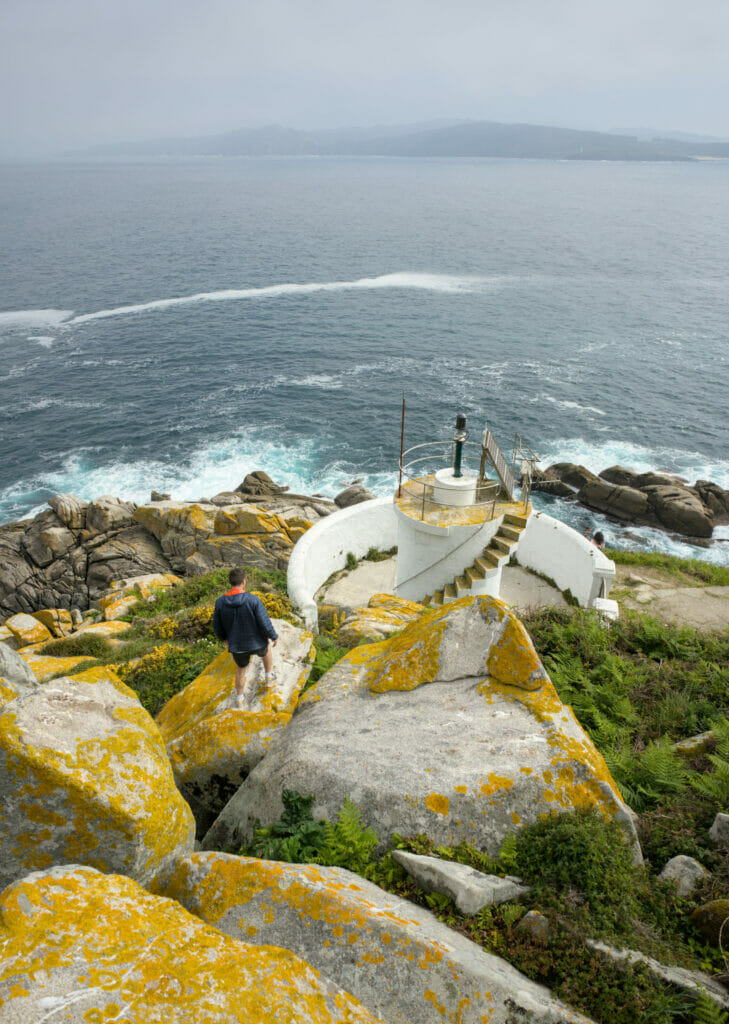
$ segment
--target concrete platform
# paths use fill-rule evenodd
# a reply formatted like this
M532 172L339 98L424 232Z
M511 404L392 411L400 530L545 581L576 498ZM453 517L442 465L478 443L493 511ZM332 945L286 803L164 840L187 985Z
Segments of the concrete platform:
M370 597L377 593L393 593L396 579L396 557L378 562L361 562L354 570L344 571L336 580L320 589L316 596L317 602L329 604L348 609L367 605ZM501 599L518 611L523 611L544 607L563 607L568 606L559 590L523 568L505 566L502 571Z

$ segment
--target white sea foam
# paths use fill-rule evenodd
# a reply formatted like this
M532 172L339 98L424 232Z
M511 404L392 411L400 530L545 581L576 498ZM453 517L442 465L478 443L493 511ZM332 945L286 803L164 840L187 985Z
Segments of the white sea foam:
M0 313L0 331L7 329L55 326L62 324L73 314L73 310L38 309L34 310L6 311Z
M35 335L29 336L27 340L31 341L35 341L43 347L48 348L52 347L53 343L55 340L55 336L40 336Z
M488 286L499 286L495 280L487 278L411 272L398 272L374 277L345 281L286 283L255 288L227 289L177 297L155 300L143 303L121 306L77 316L69 321L72 325L108 318L133 314L163 311L168 309L205 302L222 302L276 298L305 295L321 292L335 292L359 290L404 289L454 294L472 292Z
M335 459L322 465L318 443L313 439L304 439L293 445L273 440L263 430L247 430L193 452L186 461L142 459L130 462L115 461L94 466L85 451L66 454L60 468L19 482L0 493L0 522L36 513L38 492L70 493L90 501L101 494L111 494L140 503L148 501L151 488L170 493L174 499L193 500L237 487L248 472L264 468L277 482L288 484L293 493L318 493L333 496L342 489L342 482L357 477L374 493L380 495L391 493L395 485L395 472L360 472L356 465Z
M592 413L601 416L606 416L605 412L597 407L591 406L585 406L573 401L567 400L560 400L548 395L541 395L539 401L547 401L561 408L583 412Z
M668 448L650 448L629 442L609 441L602 443L589 442L580 438L556 440L542 443L539 452L544 466L558 462L571 462L583 465L596 474L610 466L617 464L637 472L661 472L683 476L691 483L698 479L710 480L729 490L729 460L709 460L700 453Z

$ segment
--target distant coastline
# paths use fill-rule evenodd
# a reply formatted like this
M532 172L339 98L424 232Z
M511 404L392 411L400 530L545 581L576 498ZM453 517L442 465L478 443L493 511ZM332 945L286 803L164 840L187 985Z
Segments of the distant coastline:
M440 157L548 159L590 161L680 161L729 159L729 142L723 141L661 137L646 139L635 136L528 124L507 124L489 121L457 121L368 128L346 128L322 131L297 130L277 125L245 129L209 136L162 139L95 146L62 154L66 157L211 156L229 157L240 156L381 156L415 158Z

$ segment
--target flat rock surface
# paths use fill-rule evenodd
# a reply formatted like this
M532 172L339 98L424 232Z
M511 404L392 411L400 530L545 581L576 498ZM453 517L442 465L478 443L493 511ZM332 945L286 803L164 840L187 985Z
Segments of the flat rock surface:
M131 880L117 875L105 875L86 867L75 866L31 875L7 889L0 898L0 1014L3 1024L121 1022L140 1024L165 1021L186 1024L378 1024L378 1020L349 995L287 949L252 946L225 935L194 917L173 901L152 895Z
M158 889L227 935L262 944L285 945L353 995L389 1024L441 1024L446 1020L462 1024L514 1024L517 1020L534 1024L584 1024L586 1019L551 997L547 989L527 979L504 960L490 954L446 926L426 910L390 894L345 869L272 862L217 853L198 853L180 860L170 876Z
M693 586L681 585L677 579L666 573L641 566L625 566L617 565L616 580L611 597L615 597L621 606L638 610L656 617L670 624L679 626L686 625L699 629L719 632L729 628L729 586Z
M520 879L486 874L468 865L402 850L394 850L392 856L426 891L444 894L452 898L461 914L474 915L485 906L507 902L527 893L530 889L522 884Z
M281 792L286 788L315 796L314 815L334 820L347 796L362 808L362 820L376 831L385 846L394 831L407 836L424 832L438 844L453 845L466 838L495 854L506 834L552 810L598 805L606 814L624 820L627 812L604 761L567 706L560 701L522 626L503 603L491 598L466 597L423 615L394 638L354 649L306 692L289 726L272 740L269 750L219 816L204 841L205 849L235 847L250 841L256 819L269 826L282 812Z

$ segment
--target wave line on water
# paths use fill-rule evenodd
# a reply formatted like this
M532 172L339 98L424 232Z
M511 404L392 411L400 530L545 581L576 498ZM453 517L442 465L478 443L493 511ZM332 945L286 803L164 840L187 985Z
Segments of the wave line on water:
M490 283L497 283L496 279L487 278L410 272L398 272L369 278L341 281L297 283L285 283L254 288L220 290L127 305L76 316L66 322L72 325L113 317L141 313L162 311L172 308L206 302L237 301L251 299L260 299L328 292L360 290L404 289L435 292L445 294L470 293Z

